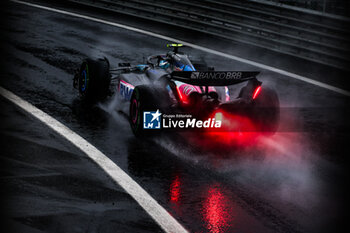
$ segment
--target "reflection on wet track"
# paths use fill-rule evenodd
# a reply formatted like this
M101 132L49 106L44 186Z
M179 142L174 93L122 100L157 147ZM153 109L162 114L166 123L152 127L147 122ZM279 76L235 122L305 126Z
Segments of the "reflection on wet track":
M221 186L217 184L210 187L206 191L206 195L201 212L202 212L203 218L207 228L210 232L215 233L228 232L228 228L234 225L235 219L233 215L233 205L230 204L227 198L221 190Z
M191 211L199 211L202 219L202 225L206 228L208 232L216 233L229 232L233 230L235 219L233 210L234 204L230 202L229 198L225 196L220 183L214 183L207 186L207 184L203 190L202 187L198 187L197 194L201 202L199 210L195 209ZM182 186L179 174L176 174L173 178L172 182L170 186L170 206L175 213L181 217L181 213L182 205L186 205L186 200L183 199Z
M170 201L176 204L180 203L179 202L180 197L181 193L181 185L179 175L176 175L173 181L170 186Z
M216 233L229 232L228 229L232 229L235 219L233 216L233 206L223 192L221 187L219 183L210 185L203 190L199 189L202 193L197 193L198 196L204 198L201 198L201 204L200 213L203 220L203 224L208 231L209 232ZM170 186L170 201L172 210L179 215L182 214L178 212L182 209L181 207L185 202L185 200L182 200L181 191L181 182L180 177L177 173L174 177L172 182Z

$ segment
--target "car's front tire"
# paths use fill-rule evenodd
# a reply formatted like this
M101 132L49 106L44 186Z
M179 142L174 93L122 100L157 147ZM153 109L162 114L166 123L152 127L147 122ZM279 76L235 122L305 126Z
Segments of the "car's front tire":
M101 59L95 60L89 59L85 59L82 64L79 71L76 75L78 76L78 85L77 85L80 94L83 99L91 101L97 101L106 98L109 93L109 88L111 80L109 69L109 63L107 59Z

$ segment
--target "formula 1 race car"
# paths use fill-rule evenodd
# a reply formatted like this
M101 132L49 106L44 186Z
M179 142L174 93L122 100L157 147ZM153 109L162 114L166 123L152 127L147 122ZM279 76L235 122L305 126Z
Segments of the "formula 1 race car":
M144 136L154 133L154 130L144 129L144 112L156 111L169 114L174 113L188 114L197 119L220 119L228 125L235 125L235 127L228 127L224 130L233 130L240 131L249 130L273 133L277 130L279 121L279 100L277 94L273 89L264 86L256 77L260 72L226 71L214 71L214 68L209 67L203 62L192 61L188 55L178 51L182 44L167 44L172 50L165 54L151 56L147 58L147 64L132 66L128 63L119 63L118 68L110 68L110 63L106 58L94 60L90 59L85 59L80 67L74 75L73 86L78 89L81 97L86 100L94 102L102 100L114 93L121 97L121 104L128 104L129 113L127 113L133 133L137 136ZM232 124L232 116L244 117L254 124L241 123L240 125ZM235 95L231 90L229 86L244 82L248 83Z

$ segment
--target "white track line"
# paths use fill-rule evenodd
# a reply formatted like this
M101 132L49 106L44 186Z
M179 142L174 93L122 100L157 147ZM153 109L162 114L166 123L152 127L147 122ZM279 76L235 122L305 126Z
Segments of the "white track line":
M83 138L52 117L6 89L0 87L0 95L1 95L38 119L70 142L82 151L99 166L119 185L130 195L134 198L139 205L155 220L164 231L169 233L186 232L188 231L175 219L155 200L138 184L110 159L99 150Z
M225 53L217 51L201 46L174 38L162 35L144 30L125 25L104 20L97 18L75 13L35 4L17 0L11 0L11 1L22 4L46 10L62 14L76 17L113 26L144 34L147 35L158 38L183 44L189 47L209 53L227 58L258 67L264 69L268 70L299 80L333 91L350 97L350 91L342 89L302 76L283 70L239 57Z

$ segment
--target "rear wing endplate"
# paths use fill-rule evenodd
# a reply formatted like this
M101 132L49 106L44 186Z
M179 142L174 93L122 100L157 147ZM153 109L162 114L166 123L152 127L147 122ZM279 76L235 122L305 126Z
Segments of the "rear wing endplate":
M171 74L171 79L174 80L183 82L189 84L199 86L227 86L237 84L254 78L261 72L254 72L232 71L177 71L173 71Z

